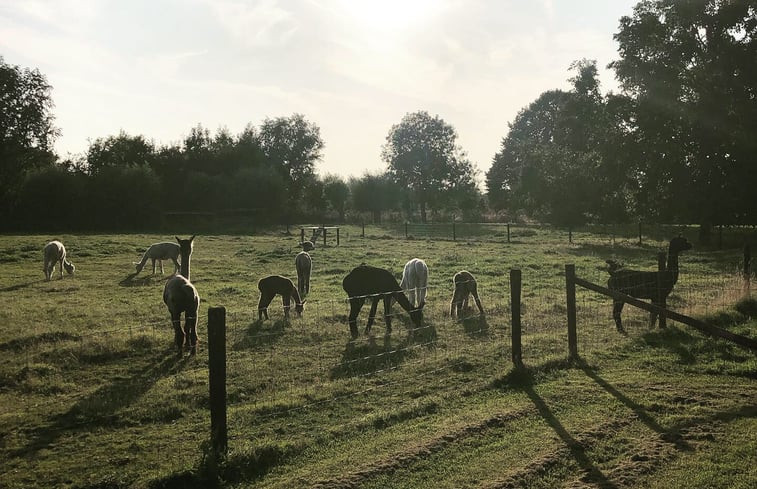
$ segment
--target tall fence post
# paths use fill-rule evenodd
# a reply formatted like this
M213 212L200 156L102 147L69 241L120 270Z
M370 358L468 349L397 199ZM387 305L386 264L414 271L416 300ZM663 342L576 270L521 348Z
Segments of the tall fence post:
M568 331L568 339L569 357L572 359L578 359L577 336L576 294L575 273L575 264L565 264L566 288Z
M523 368L522 355L521 332L521 293L522 277L520 269L510 269L510 276L511 298L512 328L512 344L511 348L513 365L517 368Z
M208 347L209 361L208 365L209 371L209 383L211 426L211 445L216 455L224 454L228 449L227 426L226 381L226 311L224 307L209 307L208 312Z
M750 292L751 272L751 251L749 243L746 243L744 247L743 275L745 284L744 283L745 293L747 296Z
M362 224L362 236L360 237L365 238L365 222L363 219Z
M511 243L510 236L510 223L507 223L507 243L509 244Z
M454 220L452 223L452 227L453 241L456 241L456 226Z
M325 226L325 225L322 226L323 234L323 243L324 249L327 245L327 230Z
M657 289L658 303L662 308L666 308L666 297L663 291L664 284L663 283L663 273L657 273ZM666 255L663 251L658 254L658 272L662 272L666 270ZM663 329L666 328L666 318L665 314L661 312L658 317L659 319L659 328Z
M336 238L337 246L341 245L340 244L340 229L338 226L336 229Z

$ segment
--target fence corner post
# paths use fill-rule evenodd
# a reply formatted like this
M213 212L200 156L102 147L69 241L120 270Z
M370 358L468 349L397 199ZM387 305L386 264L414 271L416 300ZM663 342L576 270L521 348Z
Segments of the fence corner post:
M522 334L521 325L521 297L522 275L520 269L510 269L510 276L511 300L512 329L511 333L512 337L511 347L512 355L512 361L515 368L523 368L522 353L522 347L521 338Z
M575 264L565 264L566 286L566 302L568 329L568 341L569 357L574 360L578 358L577 337L577 325L576 302Z
M211 445L216 455L225 454L228 448L227 427L226 382L226 309L222 307L209 307L208 312L208 333L207 337L209 360L208 366L209 370L209 383L211 426Z
M663 283L663 273L657 273L657 291L658 305L664 309L666 308L666 297L663 291L664 284ZM666 270L666 255L663 251L658 254L658 272L662 272ZM666 317L663 311L658 315L659 323L659 328L662 329L666 328Z

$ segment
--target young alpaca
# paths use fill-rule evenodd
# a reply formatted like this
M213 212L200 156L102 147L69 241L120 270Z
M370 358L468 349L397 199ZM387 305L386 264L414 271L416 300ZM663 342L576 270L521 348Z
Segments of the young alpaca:
M372 302L368 321L365 332L369 333L375 318L378 302L383 296L386 328L387 333L391 332L391 318L390 314L392 299L396 300L404 310L408 311L411 319L417 328L421 326L422 316L422 308L414 308L390 271L362 264L351 271L343 280L343 288L348 295L350 304L349 323L350 331L353 338L358 337L357 317L366 299L370 297Z
M176 237L180 248L181 262L181 274L173 277L168 280L164 288L163 299L169 311L175 332L175 343L180 355L185 344L190 348L190 353L195 354L198 340L196 329L198 319L200 299L196 289L190 282L190 261L195 235L186 240ZM185 327L181 327L181 313L185 313Z
M313 241L306 240L298 244L302 247L303 251L307 252L315 250L315 245Z
M621 265L612 260L608 260L610 277L608 281L608 288L641 299L650 299L652 304L660 306L664 304L667 297L671 292L679 277L679 267L678 254L693 247L684 237L678 236L670 241L668 251L667 268L663 271L637 271L623 269ZM613 315L616 325L616 329L620 332L624 331L621 319L621 313L625 302L613 299ZM650 316L650 327L653 327L657 319L657 314L652 312Z
M267 308L273 299L277 294L282 296L285 319L289 318L290 301L293 297L295 301L295 311L300 318L304 310L304 305L305 301L302 301L299 292L290 279L281 276L275 275L263 278L258 283L258 288L261 293L258 306L259 319L263 319L263 315L267 319L269 319Z
M312 266L312 261L310 256L307 252L303 251L296 255L295 262L298 283L297 288L300 296L304 298L309 292L310 279Z
M477 290L477 283L475 277L469 272L464 270L455 274L453 278L454 290L450 308L450 316L454 318L456 314L459 315L464 309L468 307L468 299L469 295L473 295L475 301L481 315L485 315Z
M426 264L422 259L414 258L407 262L404 268L400 285L407 295L410 302L413 306L422 308L425 304L425 300L427 292L428 282L428 268Z
M44 257L43 262L43 269L46 281L50 280L56 264L59 263L60 278L63 279L63 270L64 268L69 275L73 274L75 270L75 266L66 260L66 251L64 246L60 241L54 240L45 245L43 252Z
M144 253L140 262L136 263L136 274L141 272L148 259L150 259L152 263L152 274L154 275L156 271L156 261L159 262L161 275L164 273L163 260L171 259L174 264L174 275L181 269L178 260L180 252L180 247L177 243L171 242L162 242L151 245Z

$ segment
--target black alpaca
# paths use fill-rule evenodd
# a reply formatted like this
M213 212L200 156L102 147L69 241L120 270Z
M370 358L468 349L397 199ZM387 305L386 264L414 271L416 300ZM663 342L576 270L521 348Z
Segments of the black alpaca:
M396 300L403 309L409 312L411 320L419 328L422 320L422 308L414 309L394 276L389 271L363 264L353 269L343 280L343 288L349 297L350 307L349 321L350 331L353 338L358 337L357 317L366 299L370 298L372 302L368 321L365 332L369 332L374 321L379 300L383 298L386 328L387 333L391 332L391 318L390 314L392 299Z
M299 318L304 310L304 304L297 289L291 280L282 276L275 275L263 278L258 283L258 288L260 292L260 297L258 306L259 318L269 319L267 311L268 306L276 295L281 295L284 309L285 318L289 319L289 311L292 297L295 301L295 310Z
M662 307L678 280L679 274L679 265L678 256L682 251L691 250L692 246L683 236L673 238L670 242L668 251L667 266L664 271L637 271L623 269L618 263L611 260L606 261L610 266L610 278L608 282L608 288L641 299L650 299L653 304ZM624 305L623 301L613 299L613 316L618 331L624 332L621 320L621 313ZM657 319L657 313L651 313L650 320L650 327L653 327Z

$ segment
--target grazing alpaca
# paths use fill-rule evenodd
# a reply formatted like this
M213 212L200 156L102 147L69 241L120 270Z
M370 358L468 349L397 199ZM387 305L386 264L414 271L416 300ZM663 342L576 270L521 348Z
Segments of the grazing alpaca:
M289 319L289 313L291 298L295 299L295 311L300 318L304 309L304 301L302 301L299 292L290 279L281 276L275 275L263 278L258 283L258 288L261 293L258 306L259 319L262 319L265 315L265 319L269 319L267 308L273 299L277 294L282 296L285 318Z
M60 278L63 279L63 270L64 268L69 275L73 274L75 270L75 266L66 260L66 251L64 246L60 241L54 240L45 245L43 252L44 256L43 270L44 270L46 282L50 280L56 264L59 263Z
M477 283L475 277L469 272L464 270L455 274L453 278L454 290L450 308L450 316L453 317L460 314L464 309L468 307L468 300L469 294L473 296L481 316L485 314L477 291Z
M141 272L148 259L152 260L152 274L154 275L156 271L156 261L159 262L161 275L164 273L163 260L171 259L174 264L174 275L181 269L178 260L180 252L180 247L177 243L171 242L162 242L151 245L144 253L140 262L136 263L136 272L137 274Z
M357 317L366 299L370 297L372 301L369 317L365 332L369 332L374 321L378 302L383 296L386 328L387 333L391 332L391 321L390 312L392 299L396 300L404 310L408 311L411 319L416 326L420 327L422 319L422 308L414 308L392 274L386 270L362 264L351 271L343 280L343 287L349 298L350 306L349 321L350 331L353 338L358 337Z
M428 268L426 264L422 259L414 258L407 262L404 268L400 285L407 295L410 302L413 307L418 307L422 308L425 304L425 300L428 284Z
M195 354L198 340L196 329L199 312L200 298L195 288L190 281L190 261L195 235L185 240L176 237L180 248L181 262L181 274L173 277L168 280L164 288L163 299L168 308L175 333L175 343L180 355L185 344L190 348L190 353ZM181 313L185 313L185 327L181 327Z
M303 251L296 255L295 262L298 284L297 288L300 296L304 298L309 292L310 280L312 265L312 261L310 256L307 252Z
M302 247L303 251L307 252L315 250L315 245L313 241L309 241L307 240L300 243L298 244Z
M673 238L670 242L668 251L667 268L663 271L637 271L623 269L621 265L612 260L608 260L610 276L608 283L608 288L641 299L650 299L653 305L663 306L667 297L671 292L678 279L679 273L678 255L683 251L691 249L692 245L683 236ZM613 316L618 331L624 332L621 320L621 313L624 305L623 301L613 299ZM654 326L657 318L657 313L650 313L650 327Z

